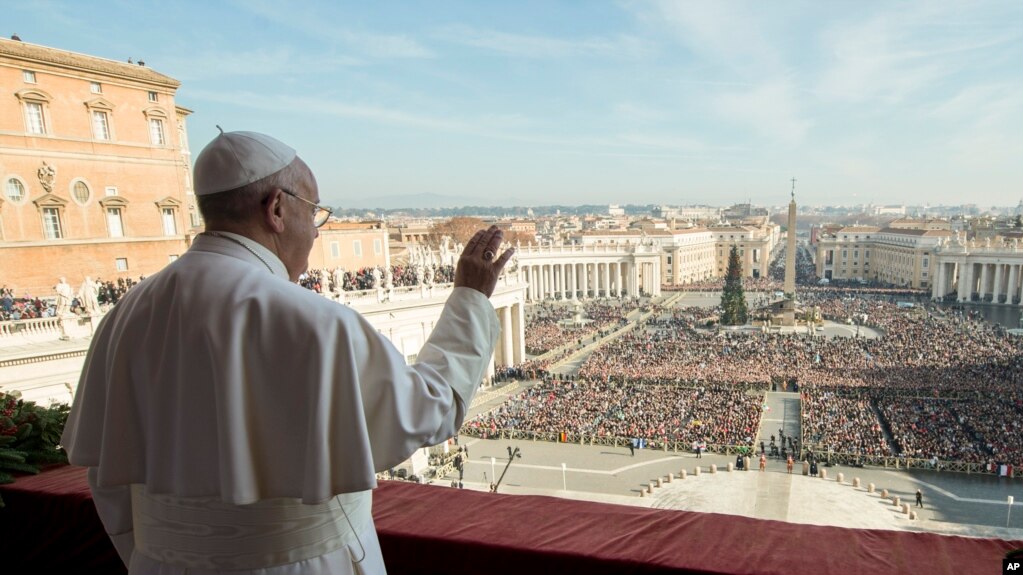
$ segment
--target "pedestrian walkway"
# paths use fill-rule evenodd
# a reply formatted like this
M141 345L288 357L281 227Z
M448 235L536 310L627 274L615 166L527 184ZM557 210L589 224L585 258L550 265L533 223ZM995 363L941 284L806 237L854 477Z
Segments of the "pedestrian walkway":
M770 453L770 437L775 436L779 452L782 447L780 431L784 430L784 437L798 439L801 435L801 406L799 394L794 392L769 392L765 396L765 409L762 415L759 435L756 440L755 446L758 454L761 442ZM798 455L793 458L798 460Z

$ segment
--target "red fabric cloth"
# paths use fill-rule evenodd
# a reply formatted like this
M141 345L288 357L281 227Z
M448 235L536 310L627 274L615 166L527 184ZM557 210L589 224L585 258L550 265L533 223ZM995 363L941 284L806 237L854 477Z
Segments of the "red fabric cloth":
M126 570L104 530L93 504L84 468L71 466L57 466L37 475L18 478L13 484L0 485L0 493L6 506L0 510L0 569L5 573L71 573L126 574Z
M537 496L515 496L384 481L374 494L374 515L389 573L438 573L481 572L489 575L533 573L641 574L656 573L786 573L853 574L926 573L933 574L996 573L1007 550L1023 546L1023 542L949 536L926 533L803 525L719 514L650 509Z
M947 536L926 533L855 529L802 525L717 514L661 510L533 496L512 496L398 482L382 482L374 497L374 515L389 574L484 573L491 575L533 573L641 574L666 573L790 573L850 574L927 573L931 574L998 573L1006 550L1023 547L1023 542ZM124 569L95 512L82 467L63 466L0 487L7 508L0 509L0 554L5 559L3 573L125 573Z

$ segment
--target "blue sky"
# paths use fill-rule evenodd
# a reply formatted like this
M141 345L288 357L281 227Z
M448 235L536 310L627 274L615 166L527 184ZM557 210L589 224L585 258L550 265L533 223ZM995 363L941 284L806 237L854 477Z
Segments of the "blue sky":
M364 206L368 198L427 193L469 198L482 206L599 203L727 204L751 198L761 204L785 203L793 175L803 204L878 203L1016 205L1023 193L1023 1L989 1L623 2L450 2L118 1L62 2L35 0L4 6L5 34L17 32L24 41L120 60L131 57L182 81L177 103L195 111L188 124L195 153L217 133L214 126L267 132L294 146L315 170L325 203Z

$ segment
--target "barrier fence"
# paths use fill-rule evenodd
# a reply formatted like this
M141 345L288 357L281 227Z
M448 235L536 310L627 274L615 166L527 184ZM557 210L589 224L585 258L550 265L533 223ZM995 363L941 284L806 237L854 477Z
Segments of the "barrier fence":
M893 469L917 469L977 474L998 474L998 468L990 469L988 464L984 463L957 461L939 461L936 469L929 459L844 453L821 450L819 445L807 445L803 453L809 450L815 454L820 462L850 466L869 466ZM537 441L595 446L603 446L627 448L634 438L590 435L567 432L537 432L509 429L501 429L494 432L477 429L463 429L460 434L483 439ZM675 453L693 453L692 443L683 441L671 440L663 439L645 439L646 448ZM735 445L706 443L705 453L715 453L725 455L745 454L756 452L753 445Z

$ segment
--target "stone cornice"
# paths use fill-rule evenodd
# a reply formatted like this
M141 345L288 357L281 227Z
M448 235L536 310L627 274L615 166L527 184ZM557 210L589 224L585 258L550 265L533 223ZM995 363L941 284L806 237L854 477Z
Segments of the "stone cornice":
M159 73L147 67L110 60L13 40L0 39L0 56L20 60L29 64L34 63L46 64L86 72L95 72L119 78L138 80L175 90L180 86L180 82L168 76Z

